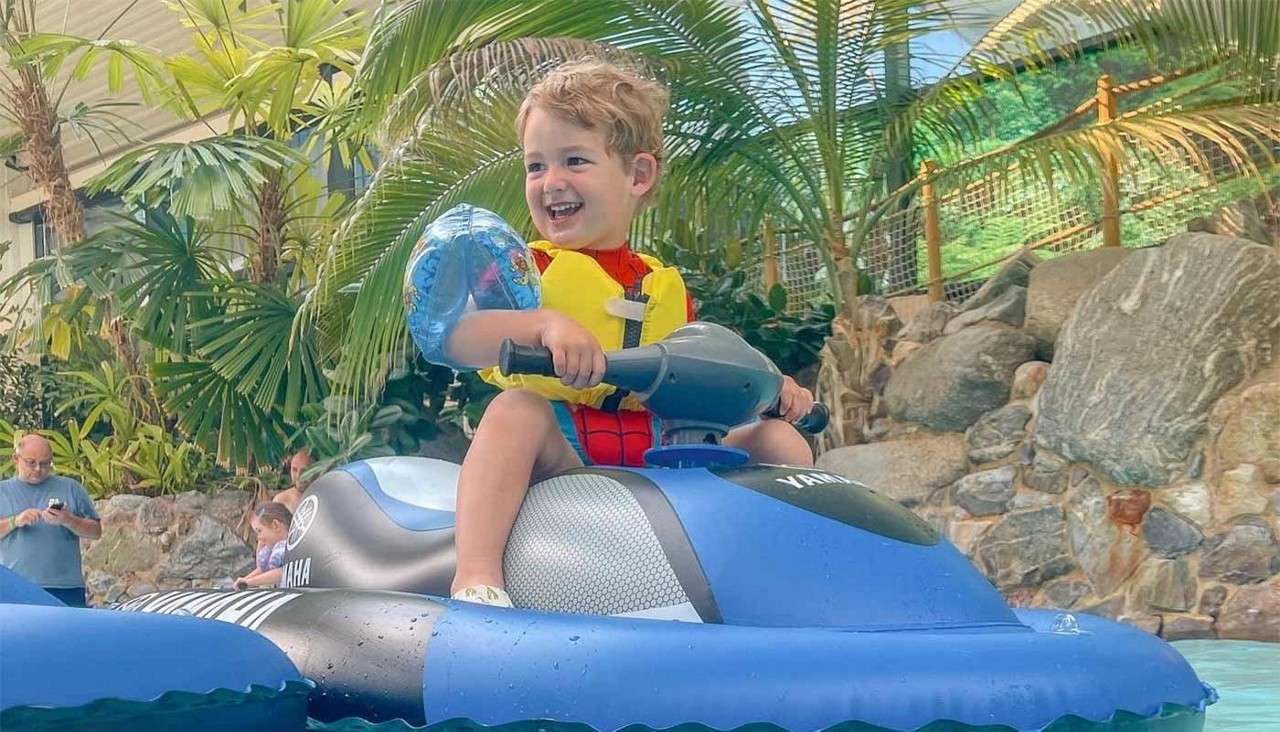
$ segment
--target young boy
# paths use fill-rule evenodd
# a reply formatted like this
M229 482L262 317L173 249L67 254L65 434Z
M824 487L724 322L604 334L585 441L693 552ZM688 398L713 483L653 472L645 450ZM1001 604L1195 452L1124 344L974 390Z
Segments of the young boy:
M559 380L542 377L501 377L492 368L481 375L505 389L489 405L464 460L458 486L456 525L457 570L452 588L454 598L510 607L501 568L508 537L529 484L586 464L643 465L643 452L657 443L654 419L636 400L600 383L605 367L604 351L656 342L692 317L684 286L677 271L631 251L627 239L632 220L657 187L662 171L663 143L662 123L670 95L661 85L609 64L588 60L559 67L531 89L518 113L517 125L526 164L526 199L534 224L548 241L531 244L542 276L542 308L528 311L486 310L466 316L449 339L449 351L463 363L495 364L502 339L546 347L552 352ZM812 454L804 438L788 423L804 416L813 405L813 396L786 377L780 402L785 420L764 420L732 430L724 443L747 449L757 462L812 465Z

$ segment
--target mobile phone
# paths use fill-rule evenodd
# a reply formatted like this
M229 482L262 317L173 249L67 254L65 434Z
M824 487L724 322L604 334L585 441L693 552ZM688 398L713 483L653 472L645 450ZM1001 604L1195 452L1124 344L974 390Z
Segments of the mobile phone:
M54 497L56 498L50 498L48 502L48 508L61 510L65 508L66 504L62 499Z

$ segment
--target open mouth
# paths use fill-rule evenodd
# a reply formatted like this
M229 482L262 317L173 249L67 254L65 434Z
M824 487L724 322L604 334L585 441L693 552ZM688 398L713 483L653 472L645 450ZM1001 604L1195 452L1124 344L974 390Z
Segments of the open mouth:
M579 211L582 207L582 203L555 203L546 207L549 216L552 221L558 221L566 219Z

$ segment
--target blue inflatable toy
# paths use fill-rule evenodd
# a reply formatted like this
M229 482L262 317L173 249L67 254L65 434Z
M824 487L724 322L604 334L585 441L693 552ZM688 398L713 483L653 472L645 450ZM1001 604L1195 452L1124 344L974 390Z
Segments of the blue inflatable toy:
M692 324L659 344L610 354L606 380L643 395L664 421L668 445L652 452L653 469L578 469L531 486L510 537L503 565L515 610L445 600L453 572L454 492L459 466L420 458L385 458L358 462L319 478L299 506L288 539L283 589L243 593L169 592L135 599L125 609L237 620L221 610L232 596L253 604L256 630L284 650L317 686L310 712L315 719L405 720L416 725L441 723L587 725L596 730L665 729L687 725L724 730L759 724L789 730L1200 730L1214 693L1170 645L1135 628L1097 618L1048 610L1014 610L959 551L908 509L847 478L820 470L744 464L742 454L711 444L731 426L768 407L778 392L776 369L736 336L709 324ZM548 354L507 346L501 366L504 372L546 373Z
M302 729L306 723L307 697L313 687L275 645L246 628L185 617L139 616L100 610L65 607L38 588L0 566L0 725L0 729L119 730L265 730ZM246 616L240 619L251 626L252 618Z
M412 253L405 280L405 298L409 331L417 346L428 361L461 369L475 366L456 362L447 351L448 339L458 321L471 311L495 309L515 310L537 308L540 303L539 274L526 243L503 219L488 211L465 203L451 209L429 226Z

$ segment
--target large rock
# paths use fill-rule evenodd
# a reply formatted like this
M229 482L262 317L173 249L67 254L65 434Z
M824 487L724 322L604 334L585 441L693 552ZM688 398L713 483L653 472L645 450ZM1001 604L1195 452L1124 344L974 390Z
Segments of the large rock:
M131 494L118 494L108 499L95 502L95 508L105 529L117 526L131 526L136 519L136 515L139 508L150 500L147 496Z
M1061 508L1050 507L1037 510L1008 515L982 537L976 550L977 558L988 577L1001 589L1034 588L1048 581L1067 574L1076 569L1066 543L1066 522Z
M1208 526L1212 519L1212 492L1207 484L1197 481L1162 491L1161 495L1165 504L1174 511L1196 523L1200 527Z
M823 453L817 460L818 467L858 481L908 506L916 506L925 502L934 491L952 484L968 471L964 438L956 433L895 440L838 448Z
M1033 270L1041 264L1040 256L1031 251L1022 251L1006 263L972 295L963 302L960 308L962 312L980 309L1000 298L1012 287L1024 288L1028 286Z
M1092 587L1087 581L1076 579L1063 578L1047 583L1043 588L1042 595L1045 603L1048 607L1060 609L1071 609L1081 600L1092 593Z
M1145 566L1134 581L1134 600L1132 604L1135 608L1156 611L1184 612L1190 610L1195 606L1198 588L1197 582L1186 559L1182 558L1175 560L1157 560Z
M1025 434L1025 427L1031 416L1030 410L1021 405L1011 404L984 415L966 432L970 461L979 464L1001 459L1013 453L1023 441Z
M956 306L946 301L941 301L930 304L917 313L898 334L898 340L905 342L912 342L920 344L925 344L941 336L948 322L959 312Z
M1041 492L1055 494L1061 494L1067 489L1069 480L1069 464L1065 459L1046 450L1036 450L1030 466L1023 476L1023 482L1028 487Z
M1267 507L1270 490L1264 481L1262 470L1256 465L1246 464L1224 472L1218 483L1213 506L1213 514L1216 522L1223 523L1242 515L1261 514Z
M1038 353L1047 360L1052 360L1059 331L1083 294L1091 288L1128 256L1131 251L1120 248L1102 248L1084 252L1069 254L1043 263L1032 271L1029 279L1024 329L1036 339Z
M1084 480L1072 489L1068 502L1067 521L1071 546L1075 557L1099 596L1106 596L1117 590L1142 562L1147 554L1145 544L1140 537L1112 521L1106 494L1097 480Z
M1187 223L1188 232L1204 232L1231 237L1237 237L1268 246L1272 243L1257 205L1251 199L1243 199L1230 203L1208 216L1194 219Z
M1216 618L1219 614L1229 594L1228 587L1221 585L1214 585L1205 589L1201 596L1199 603L1199 612L1204 615Z
M134 531L132 527L121 527L113 526L104 530L103 535L91 544L84 554L84 564L94 567L111 574L118 575L128 572L139 572L153 569L161 557L160 546L154 537Z
M175 513L173 509L172 502L166 499L154 498L141 505L137 512L136 526L138 531L148 534L161 534L171 526L175 519Z
M1029 361L1016 368L1011 398L1016 400L1033 398L1038 392L1047 376L1050 364L1043 361Z
M86 574L85 587L90 599L93 604L113 603L120 599L125 590L125 586L115 575L99 570L91 570Z
M1194 444L1204 433L1208 410L1219 397L1254 372L1275 349L1280 323L1280 257L1266 247L1208 234L1175 235L1163 248L1134 252L1080 298L1059 339L1053 366L1039 396L1037 440L1072 460L1090 462L1118 483L1154 486L1164 485L1184 469Z
M1271 482L1280 482L1280 381L1255 385L1243 391L1240 395L1235 408L1225 421L1216 442L1220 464L1231 466L1246 463L1258 465L1262 469L1266 479Z
M1266 522L1254 516L1240 520L1223 532L1205 539L1200 568L1200 576L1235 584L1244 584L1261 582L1280 572L1280 549L1277 545L1275 534Z
M1214 628L1214 621L1212 617L1189 615L1177 615L1165 618L1161 634L1168 641L1217 638Z
M1015 494L1016 469L1011 465L966 475L953 485L953 501L970 514L977 517L994 515L1006 512Z
M1008 401L1014 374L1018 366L1031 357L1033 340L1021 331L1000 323L984 322L936 340L913 354L894 370L884 392L889 415L899 420L921 423L938 430L961 431L973 424L981 415L1002 406Z
M1143 536L1153 552L1168 558L1176 557L1190 552L1200 545L1203 540L1203 534L1193 523L1175 513L1157 505L1149 511L1143 524Z
M191 531L176 544L161 571L161 577L188 579L214 579L237 576L253 567L254 562L251 549L221 522L206 515L197 515L193 523Z
M978 322L989 321L1001 322L1016 327L1023 326L1026 300L1026 288L1018 286L1011 286L1000 295L982 306L962 311L948 322L944 328L943 335L949 335Z
M1230 598L1222 608L1217 619L1219 638L1231 639L1280 642L1280 578L1262 585L1240 588Z
M238 528L247 528L248 514L253 508L254 495L247 491L235 491L227 490L211 494L208 501L206 510L221 523L234 531Z

